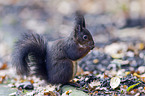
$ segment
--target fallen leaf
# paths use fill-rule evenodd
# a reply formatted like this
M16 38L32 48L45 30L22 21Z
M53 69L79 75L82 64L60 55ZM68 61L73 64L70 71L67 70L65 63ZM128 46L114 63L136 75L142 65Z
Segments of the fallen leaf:
M125 72L126 75L128 75L132 73L128 71L129 72Z
M144 48L144 43L139 43L138 45L137 43L137 48L141 50L145 49Z
M72 91L73 90L68 90L67 92L66 90L66 95L69 95Z
M35 81L31 79L30 81L32 85L34 82Z
M123 85L123 88L127 88L127 85Z
M0 79L0 84L3 83L4 79L5 79L6 75L5 76L1 76Z
M128 87L127 92L128 92L136 86L140 84L141 82L138 83L133 85L132 85Z
M56 96L56 94L54 92L50 91L48 92L44 92L44 96Z
M145 77L141 77L141 79L140 77L141 81L145 82Z
M99 62L99 60L98 59L94 59L93 62L94 64L95 62L95 64Z
M141 78L139 77L141 76L136 73L134 73L133 76L135 76L139 78Z
M7 68L7 64L6 63L2 63L4 64L0 67L0 70L3 70Z
M118 77L112 77L110 81L110 85L112 89L113 88L114 89L118 87L120 83L120 78Z
M69 96L70 93L72 93L72 90L70 90L66 91L66 92L61 95L63 96Z
M125 55L123 54L115 53L117 54L112 54L111 57L115 59L118 59L123 57Z

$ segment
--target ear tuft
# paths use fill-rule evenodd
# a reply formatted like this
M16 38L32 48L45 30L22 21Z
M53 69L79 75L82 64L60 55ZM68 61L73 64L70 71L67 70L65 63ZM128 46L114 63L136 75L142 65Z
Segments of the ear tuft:
M80 11L76 11L75 16L75 26L79 26L78 25L82 28L85 28L85 20L83 14L84 13Z
M75 28L76 33L77 32L81 32L82 31L82 27L80 25L76 25Z

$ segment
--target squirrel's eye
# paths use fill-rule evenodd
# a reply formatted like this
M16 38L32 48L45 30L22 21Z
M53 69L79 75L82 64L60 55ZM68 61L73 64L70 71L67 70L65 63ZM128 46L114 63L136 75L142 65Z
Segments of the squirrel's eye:
M86 36L85 34L83 37L84 40L87 40L88 38L87 34Z

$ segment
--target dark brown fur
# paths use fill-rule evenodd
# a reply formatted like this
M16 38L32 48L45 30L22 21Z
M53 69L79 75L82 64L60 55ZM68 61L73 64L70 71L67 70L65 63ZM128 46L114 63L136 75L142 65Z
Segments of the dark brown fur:
M76 16L76 21L75 25L74 30L70 35L69 37L60 40L54 41L53 41L51 45L44 37L39 35L35 33L27 33L20 39L16 42L12 57L12 63L16 68L18 74L24 75L28 75L30 71L31 71L27 61L29 53L35 57L35 62L37 63L33 66L35 66L35 70L34 70L36 75L44 79L49 83L54 84L60 84L58 83L64 84L68 82L72 79L73 73L73 62L71 61L75 61L85 56L88 52L94 48L94 42L90 33L86 28L85 26L85 22L84 18L82 14L77 13ZM88 36L86 37L83 36Z

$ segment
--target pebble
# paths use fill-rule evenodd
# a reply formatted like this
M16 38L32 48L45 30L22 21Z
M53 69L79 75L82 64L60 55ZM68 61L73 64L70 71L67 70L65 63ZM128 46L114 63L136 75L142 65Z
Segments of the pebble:
M139 56L140 58L144 58L144 53L140 53Z
M134 53L132 51L128 51L126 54L126 56L130 57L134 57Z
M139 76L144 77L145 77L145 74L143 74Z
M111 70L108 76L113 77L111 76L116 76L117 75L117 71L113 70Z
M100 86L101 85L100 82L96 81L94 81L88 84L93 88L95 86Z
M134 59L130 64L131 67L137 67L137 63Z
M140 96L140 93L136 93L135 96Z
M135 70L134 67L129 67L130 72L131 71L134 71Z
M127 45L124 43L112 43L111 45L107 45L104 50L105 50L105 53L107 53L111 55L113 54L117 54L121 49L123 52L127 50Z
M117 70L117 68L116 64L109 64L109 67L108 65L107 69L112 70Z
M138 69L138 70L140 74L145 73L145 66L140 66Z
M121 77L125 76L125 69L121 69L117 71L117 76L123 76Z
M124 54L111 54L111 57L115 59L123 58Z
M94 72L92 71L96 70L96 65L92 65L94 64L88 66L89 70L88 71ZM98 64L98 66L99 66L99 65Z
M99 60L98 59L94 59L93 62L94 64L95 62L95 64L99 62Z
M105 70L110 63L111 59L112 59L111 56L108 55L102 52L96 51L98 50L94 50L89 53L91 54L89 54L82 59L79 63L80 67L84 70L86 71L90 71L96 74L97 73L99 73Z

